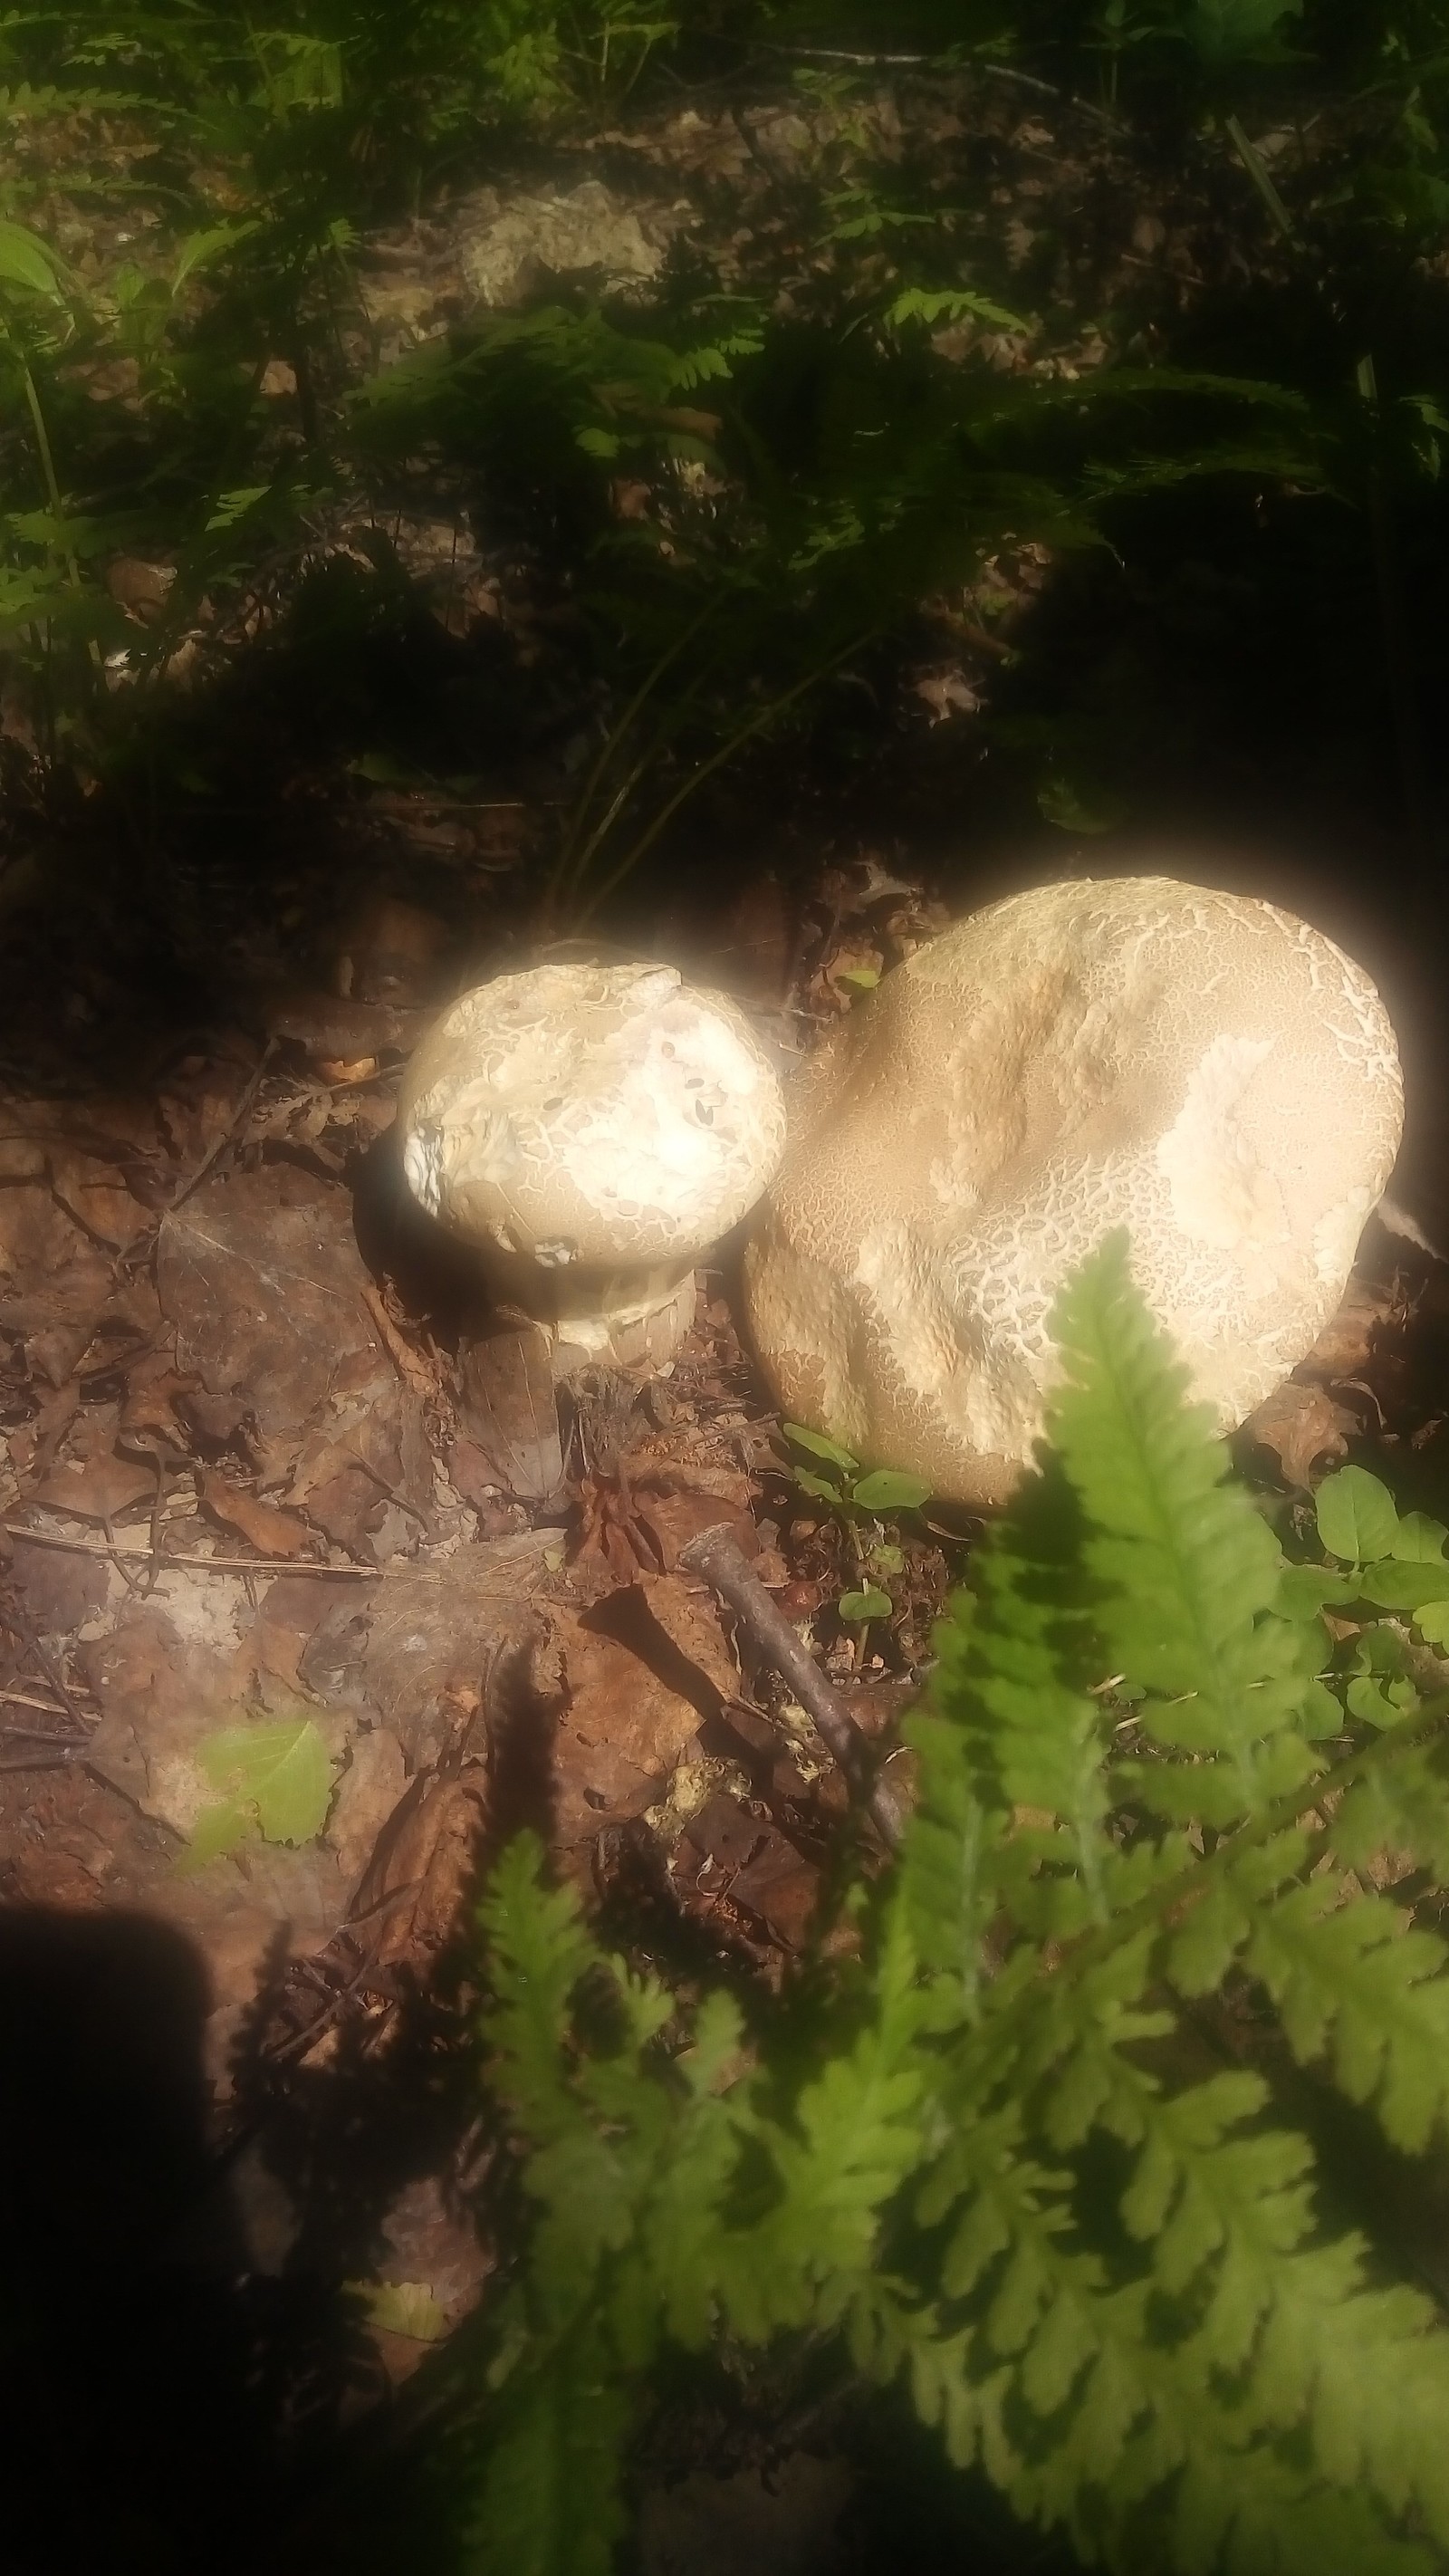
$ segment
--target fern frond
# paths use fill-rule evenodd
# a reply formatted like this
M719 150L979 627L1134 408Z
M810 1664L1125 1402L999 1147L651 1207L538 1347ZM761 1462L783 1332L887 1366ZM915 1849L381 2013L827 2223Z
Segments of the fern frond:
M1269 1801L1313 1773L1313 1757L1294 1719L1312 1675L1300 1630L1275 1615L1281 1561L1276 1543L1242 1491L1226 1484L1230 1461L1205 1409L1182 1401L1188 1376L1132 1286L1127 1237L1111 1235L1060 1296L1051 1319L1064 1370L1048 1409L1048 1431L1090 1526L1082 1561L1100 1588L1094 1613L1113 1666L1147 1690L1139 1714L1142 1731L1164 1751L1196 1762L1190 1788L1177 1781L1166 1812L1181 1818L1183 1794L1195 1801L1190 1811L1218 1825L1258 1814ZM1140 1765L1132 1775L1134 1792L1148 1793L1147 1771Z
M489 2414L487 2447L464 2534L468 2576L610 2576L626 2523L622 2494L622 2466L634 2405L633 2392L618 2368L599 2319L584 2316L567 2336L504 2379Z
M1410 2152L1425 2147L1437 2121L1449 2118L1449 1950L1434 1934L1405 1928L1405 1916L1382 1897L1363 1893L1341 1904L1335 1879L1321 1876L1287 1889L1256 1918L1246 1952L1247 1964L1274 1997L1293 2054L1308 2064L1330 2049L1336 2081L1351 2100L1372 2103L1390 2140Z

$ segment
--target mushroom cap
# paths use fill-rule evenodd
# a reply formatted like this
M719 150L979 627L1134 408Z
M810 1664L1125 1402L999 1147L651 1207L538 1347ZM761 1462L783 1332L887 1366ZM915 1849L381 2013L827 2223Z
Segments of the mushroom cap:
M405 1073L399 1110L405 1174L415 1198L451 1230L491 1251L553 1269L689 1264L748 1211L778 1164L786 1136L783 1094L774 1065L740 1009L724 995L692 988L668 965L595 966L567 962L502 976L456 999L421 1041Z
M803 1066L790 1095L790 1145L746 1246L746 1293L756 1346L787 1412L869 1458L927 1476L939 1493L982 1505L1003 1501L1031 1456L1054 1363L1045 1323L1061 1279L1115 1226L1130 1229L1134 1275L1225 1429L1244 1417L1312 1346L1340 1300L1363 1223L1387 1181L1402 1131L1402 1084L1393 1030L1373 984L1329 939L1271 903L1152 877L1060 883L1012 896L959 923L889 973Z

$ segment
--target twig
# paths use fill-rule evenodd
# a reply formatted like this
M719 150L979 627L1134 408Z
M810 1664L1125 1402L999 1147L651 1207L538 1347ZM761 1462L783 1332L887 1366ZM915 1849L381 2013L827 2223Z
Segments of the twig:
M882 1777L873 1770L869 1746L838 1695L743 1556L726 1523L706 1530L680 1550L678 1564L687 1572L701 1575L730 1607L762 1654L791 1686L851 1786L860 1794L874 1822L890 1848L900 1844L907 1813Z
M65 1717L67 1712L64 1706L55 1701L41 1699L32 1694L16 1690L0 1689L0 1703L42 1711L54 1717Z
M378 1580L385 1569L355 1565L338 1565L313 1560L209 1557L194 1554L163 1557L157 1579L174 1570L195 1570L211 1573L231 1572L316 1575L325 1578ZM114 1548L101 1541L65 1537L11 1522L0 1522L0 1528L9 1536L24 1543L68 1553L111 1559L134 1556L143 1563L149 1561L149 1551Z

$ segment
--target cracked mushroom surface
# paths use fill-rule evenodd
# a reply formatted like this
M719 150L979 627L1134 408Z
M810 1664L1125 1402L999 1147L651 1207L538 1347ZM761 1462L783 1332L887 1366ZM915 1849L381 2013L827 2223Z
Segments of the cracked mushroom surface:
M785 1110L779 1074L741 1009L725 995L690 987L670 966L558 963L500 977L458 998L423 1038L406 1071L399 1106L404 1172L415 1200L450 1231L475 1245L493 1294L523 1307L571 1346L625 1365L666 1359L694 1316L694 1264L757 1200L785 1148Z
M744 1263L749 1317L758 1353L788 1416L836 1437L861 1458L926 1476L940 1495L987 1507L1005 1500L1030 1459L1055 1361L1046 1322L1060 1282L1115 1226L1130 1229L1133 1274L1225 1430L1244 1418L1310 1349L1342 1298L1362 1226L1386 1184L1401 1139L1402 1083L1393 1029L1372 981L1323 934L1269 902L1146 877L1061 883L1012 896L959 923L893 970L802 1067L789 1097L790 1146L752 1229Z

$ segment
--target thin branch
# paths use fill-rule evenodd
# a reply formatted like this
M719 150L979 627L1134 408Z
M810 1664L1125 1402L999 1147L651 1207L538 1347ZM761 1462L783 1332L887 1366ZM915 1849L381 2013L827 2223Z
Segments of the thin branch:
M683 1571L701 1574L734 1613L764 1657L789 1684L810 1716L846 1779L861 1798L888 1846L895 1849L902 1838L907 1812L881 1774L873 1771L869 1746L841 1699L743 1556L727 1523L705 1531L681 1549L678 1561Z

